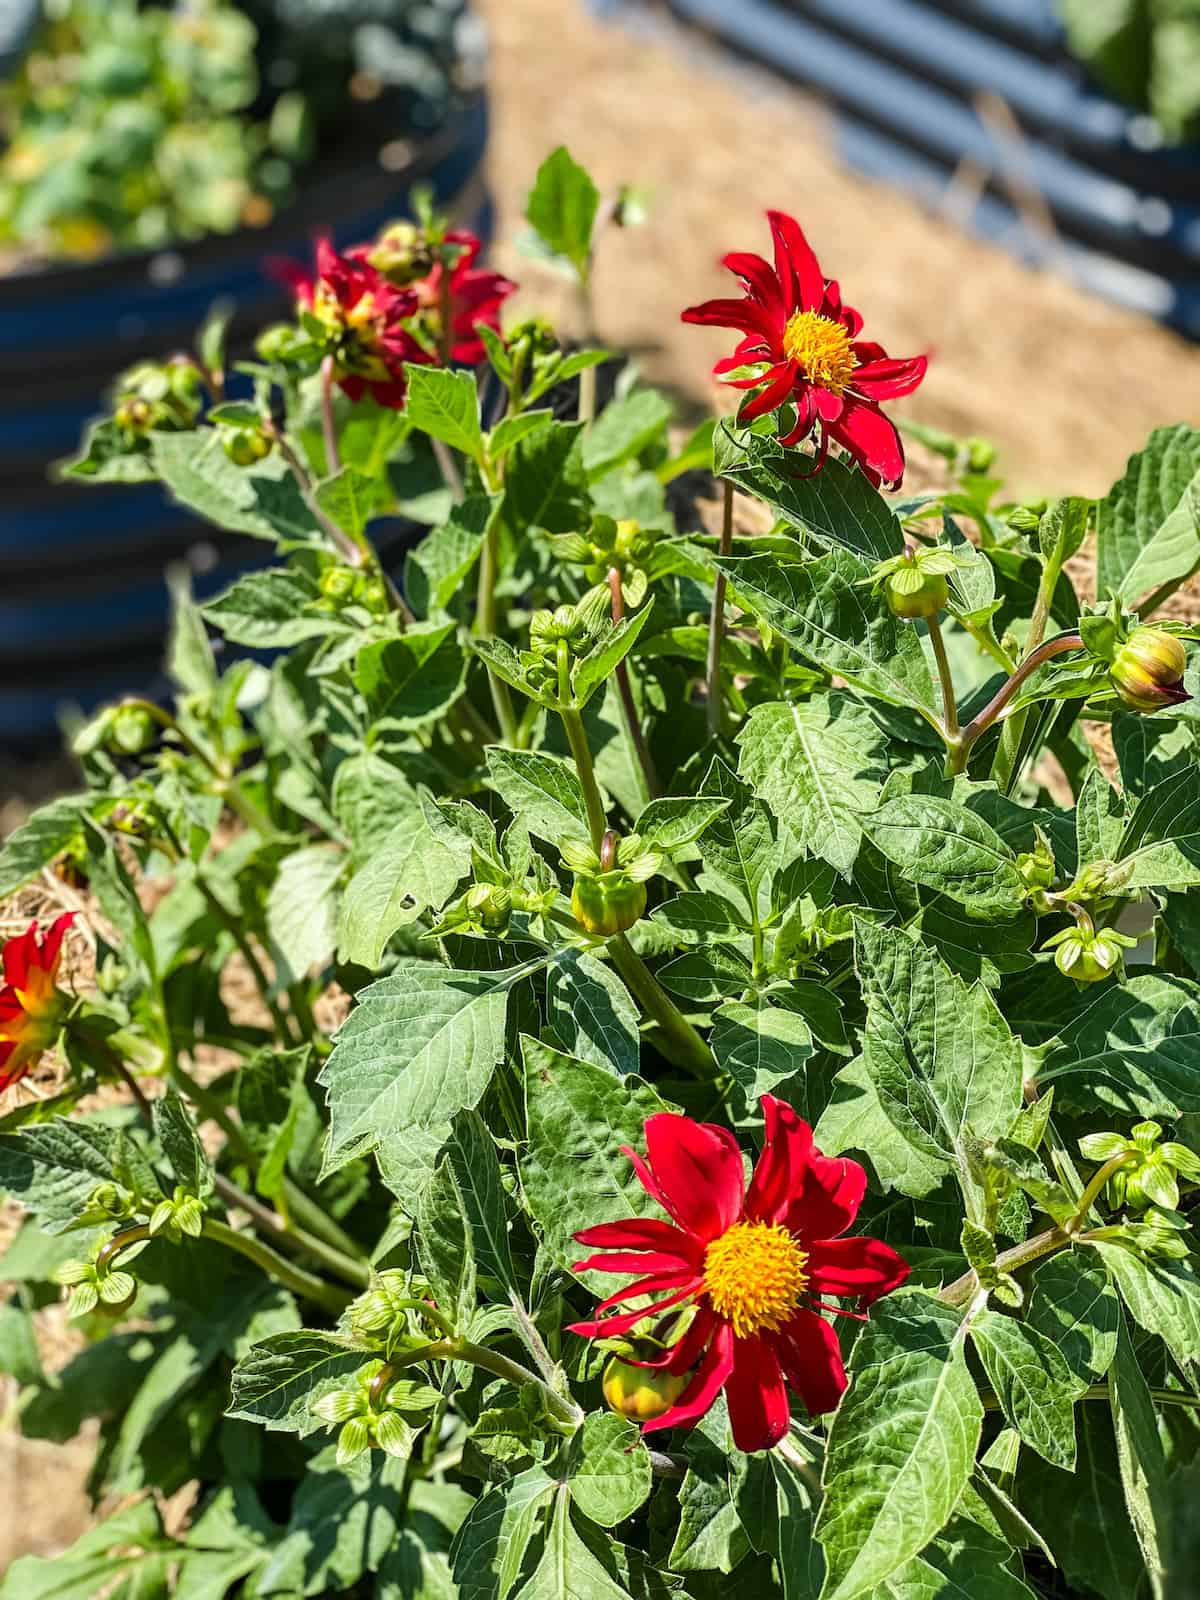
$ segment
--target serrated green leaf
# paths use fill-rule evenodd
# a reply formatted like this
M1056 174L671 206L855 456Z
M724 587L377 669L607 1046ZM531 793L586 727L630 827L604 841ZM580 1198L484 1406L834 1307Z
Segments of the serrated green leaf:
M314 1403L325 1395L346 1387L356 1372L370 1359L370 1352L337 1335L306 1329L278 1333L252 1346L233 1369L228 1416L257 1423L269 1431L292 1431L303 1437L325 1426L313 1410Z
M1169 1498L1168 1465L1151 1394L1123 1321L1118 1334L1116 1353L1110 1375L1109 1391L1119 1471L1129 1518L1144 1558L1152 1594L1160 1600L1164 1593L1166 1560L1171 1544L1171 1516Z
M520 817L531 833L552 843L588 836L587 814L581 787L572 765L561 758L542 753L512 750L492 745L485 751L491 783L514 815Z
M483 447L477 387L473 373L444 367L406 363L405 370L408 386L405 412L411 426L460 451L474 461L481 459Z
M584 436L582 451L583 462L590 482L600 478L624 462L635 458L662 436L672 414L672 407L666 396L654 389L637 389L623 398L615 400L604 409Z
M1190 1261L1165 1260L1145 1261L1121 1243L1098 1242L1090 1247L1098 1251L1128 1311L1145 1330L1162 1338L1181 1365L1200 1361L1200 1278Z
M915 794L894 798L862 819L862 827L882 854L913 880L957 902L978 918L1003 920L1019 915L1027 892L1010 849L982 817L950 800L932 795Z
M749 1106L756 1107L761 1094L782 1091L782 1096L805 1116L810 1115L804 1072L816 1050L811 1031L802 1016L773 1004L765 997L758 997L749 1003L727 1002L714 1014L710 1045L720 1067L734 1080Z
M171 433L158 431L152 435L152 460L159 476L176 499L220 528L275 542L322 543L325 539L287 464L276 454L248 469L235 466L226 455L217 430L204 429Z
M81 816L92 800L90 795L64 797L41 807L10 833L0 848L0 898L7 899L38 874L65 850L83 841L84 834Z
M1088 1385L1076 1378L1053 1342L1016 1318L985 1309L972 1321L970 1334L989 1380L1007 1419L1024 1441L1048 1461L1069 1471L1075 1465L1074 1403Z
M981 1431L983 1409L966 1363L960 1314L919 1292L892 1296L875 1307L854 1349L850 1362L851 1384L830 1426L824 1474L826 1496L815 1532L825 1551L828 1573L823 1594L826 1600L846 1600L876 1594L878 1586L918 1554L948 1521L969 1480Z
M586 170L573 160L565 146L559 146L542 162L527 200L525 216L549 250L568 259L582 278L589 272L592 231L599 205L599 192Z
M551 533L568 532L589 524L589 505L586 472L582 461L582 425L555 421L520 440L508 455L505 478L504 521L518 538L537 527Z
M1102 1264L1087 1250L1077 1249L1054 1256L1038 1265L1033 1277L1033 1288L1027 1315L1028 1325L1054 1343L1075 1376L1083 1383L1099 1381L1109 1369L1115 1353L1120 1304Z
M633 829L649 846L669 853L697 840L705 830L731 804L728 799L717 796L697 796L693 797L666 797L652 800L639 815Z
M410 604L420 617L446 608L479 557L484 541L495 522L502 501L500 495L471 495L452 508L449 519L431 532L407 555L405 569L405 591Z
M308 575L296 569L274 568L241 576L232 586L202 608L203 617L234 643L253 648L288 648L307 639L321 637L338 626L334 619L319 615L305 615L306 608L318 598L318 590Z
M1124 870L1123 887L1181 889L1200 887L1200 767L1191 762L1143 795L1129 820L1119 848L1119 860Z
M367 701L372 719L403 731L413 731L444 715L465 688L466 659L458 642L453 622L437 626L417 625L408 629L400 638L371 643L358 653L354 671L355 683Z
M473 1505L456 1534L451 1551L453 1580L457 1585L457 1600L507 1600L530 1569L527 1557L538 1526L557 1486L541 1467L535 1465L503 1484L488 1489Z
M574 1503L584 1516L604 1527L611 1528L633 1515L649 1496L652 1484L650 1457L635 1424L615 1414L600 1412L589 1416L575 1438L567 1461L568 1485Z
M338 906L337 886L346 868L346 854L330 844L309 845L283 858L267 899L267 931L285 969L280 975L281 981L295 981L306 977L314 966L326 966L332 955L336 939Z
M625 985L613 969L593 955L571 948L559 952L547 967L546 1004L546 1023L573 1055L623 1076L638 1071L640 1059L639 1012Z
M213 1184L213 1170L190 1113L176 1090L168 1086L167 1092L153 1102L152 1113L154 1132L169 1162L177 1183L189 1194L202 1199L212 1192Z
M337 927L337 942L340 959L374 969L393 933L415 921L425 910L440 910L470 868L471 844L446 823L426 790L421 790L417 806L406 806L396 824L345 886Z
M1111 591L1130 604L1151 589L1184 577L1200 563L1200 431L1183 423L1154 430L1145 447L1130 458L1123 476L1100 503L1097 522L1097 591L1102 595Z

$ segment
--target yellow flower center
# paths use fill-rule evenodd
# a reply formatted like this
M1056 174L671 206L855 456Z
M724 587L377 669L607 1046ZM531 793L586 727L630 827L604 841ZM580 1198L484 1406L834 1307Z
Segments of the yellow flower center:
M784 329L783 346L786 357L799 364L811 382L839 396L846 388L858 363L852 348L851 335L840 322L812 311L798 311L791 316Z
M704 1289L715 1313L731 1323L736 1337L746 1337L762 1331L778 1331L789 1319L807 1282L807 1256L790 1232L782 1225L759 1222L736 1223L706 1247Z

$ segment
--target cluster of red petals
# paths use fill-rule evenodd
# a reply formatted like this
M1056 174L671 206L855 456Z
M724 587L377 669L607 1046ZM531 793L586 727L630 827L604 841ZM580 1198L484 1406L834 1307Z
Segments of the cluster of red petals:
M336 381L352 401L369 392L381 405L401 410L406 397L405 362L430 363L433 359L406 326L420 308L415 290L395 287L365 260L338 252L328 239L320 239L316 248L315 273L310 273L290 263L280 263L278 273L294 291L298 304L326 317L334 316L343 338L334 353Z
M482 242L467 230L448 230L446 242L462 247L461 253L449 272L448 317L451 334L450 358L459 363L476 365L485 359L486 350L477 330L482 324L497 334L500 330L500 311L504 301L517 289L517 284L502 274L475 266ZM415 286L422 305L441 312L445 268L437 262L428 277Z
M647 1161L625 1149L643 1186L672 1219L607 1222L575 1235L580 1244L599 1249L573 1269L642 1275L600 1303L595 1318L572 1326L582 1337L602 1338L628 1333L644 1319L691 1301L694 1315L680 1340L659 1359L645 1363L676 1375L695 1374L670 1410L644 1425L644 1430L693 1426L725 1391L736 1446L748 1452L772 1447L789 1428L788 1384L813 1416L835 1408L847 1382L836 1331L821 1314L826 1296L850 1298L863 1308L902 1284L909 1266L888 1245L868 1237L842 1237L855 1219L867 1186L863 1168L850 1159L826 1157L814 1146L811 1127L780 1099L762 1097L766 1140L747 1189L740 1149L731 1131L665 1112L645 1122ZM783 1226L805 1254L805 1289L789 1318L779 1329L740 1338L707 1299L704 1276L706 1248L733 1226L749 1221ZM665 1297L639 1309L613 1312L618 1305L660 1294Z
M741 408L741 420L750 421L789 402L796 407L796 422L779 437L785 447L793 446L819 430L818 468L823 464L831 439L853 458L875 485L898 486L904 473L904 452L898 432L881 408L881 402L911 394L924 378L928 362L925 356L891 359L880 344L858 339L864 321L857 311L843 303L838 282L825 278L815 255L797 221L783 212L767 213L774 244L774 266L753 252L730 252L721 262L743 282L745 299L713 299L683 311L683 322L729 327L744 335L732 356L716 363L714 374L738 388L760 391ZM848 385L839 393L814 381L784 347L789 320L798 312L810 312L843 327L856 363ZM750 363L765 368L754 376L727 377Z
M54 1027L50 1019L57 1010L56 983L64 936L76 913L68 912L56 919L42 937L35 919L24 932L5 941L2 954L4 985L0 989L0 1093L29 1074L52 1039Z

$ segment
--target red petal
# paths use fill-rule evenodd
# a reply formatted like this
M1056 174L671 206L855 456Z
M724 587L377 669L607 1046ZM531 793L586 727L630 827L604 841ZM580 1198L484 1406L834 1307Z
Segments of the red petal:
M888 359L886 351L882 345L872 341L857 341L852 346L852 350L861 368L877 361Z
M812 392L814 406L817 415L824 423L833 423L842 415L846 402L839 396L827 389L814 385Z
M626 1333L644 1319L656 1316L687 1299L694 1291L691 1286L685 1286L663 1300L646 1307L569 1325L569 1330L585 1338L595 1338Z
M594 1271L616 1273L636 1273L640 1272L696 1275L695 1261L677 1253L628 1251L611 1253L602 1252L587 1257L575 1263L571 1268L572 1272Z
M821 305L825 290L824 278L816 257L798 223L787 214L772 210L767 213L772 231L777 274L785 289L786 308L789 313L797 309L815 310Z
M44 969L56 976L61 954L61 947L66 933L78 914L72 911L62 914L52 923L45 936L41 950L40 963Z
M813 1146L802 1182L794 1192L792 1204L783 1220L785 1225L803 1241L836 1239L853 1223L866 1190L866 1174L862 1166L849 1158L828 1158Z
M745 282L750 293L766 308L782 318L787 314L783 287L769 264L759 254L747 252L730 252L722 258L722 264Z
M812 1130L787 1103L771 1095L763 1095L760 1102L765 1124L765 1141L752 1176L744 1208L746 1217L775 1223L786 1212L793 1188L802 1182L812 1141Z
M877 473L882 481L891 484L898 484L904 472L904 451L896 428L875 404L851 397L847 398L842 416L830 429L833 437L861 466Z
M802 1309L796 1313L779 1333L772 1336L772 1342L789 1383L799 1395L810 1415L817 1416L835 1409L847 1385L846 1375L836 1332L830 1324L814 1312Z
M699 1256L693 1242L687 1234L673 1225L656 1219L631 1219L599 1224L583 1230L574 1235L576 1242L590 1248L611 1248L641 1250L671 1250L683 1255Z
M788 1431L790 1416L786 1384L777 1354L765 1338L754 1336L735 1341L733 1371L726 1384L726 1395L734 1441L738 1448L747 1453L772 1448Z
M797 390L793 396L797 411L797 419L793 428L784 435L780 435L779 442L786 448L791 448L804 438L811 432L816 420L816 411L812 387L809 385ZM820 454L817 465L811 472L817 472L823 464L827 448L827 443L823 430ZM790 476L811 476L812 473L796 474L789 471Z
M743 1170L741 1152L733 1135L728 1130L671 1113L659 1113L648 1118L645 1124L647 1153L653 1173L667 1202L667 1210L682 1226L705 1242L718 1236L733 1224L741 1213L743 1194Z
M747 333L754 333L771 342L775 340L778 330L775 321L765 309L750 299L717 298L686 309L681 314L681 320L691 324L729 327Z
M820 1294L859 1297L866 1306L896 1288L907 1279L911 1268L887 1243L868 1237L853 1237L815 1242L809 1246L807 1266L811 1288Z
M860 313L852 307L844 306L841 312L841 320L850 335L851 339L855 339L863 326L863 319Z
M669 1268L653 1272L619 1289L597 1304L595 1311L599 1314L631 1299L694 1284L698 1288L702 1280L691 1266Z
M15 989L24 990L27 986L28 975L31 967L40 965L36 920L33 920L22 934L14 936L5 942L3 949L3 965L6 982Z
M746 423L775 409L786 400L793 386L795 376L793 364L789 362L774 370L777 375L768 381L762 392L747 402L739 411L739 423Z
M664 1369L675 1375L680 1375L695 1366L720 1320L709 1307L700 1307L683 1336L660 1356L650 1360L630 1360L630 1364L651 1369Z
M876 402L908 395L918 387L926 375L928 364L926 355L912 358L880 359L861 366L855 371L852 381L853 390Z
M675 1426L689 1428L709 1410L726 1382L733 1367L733 1336L731 1327L727 1323L721 1322L692 1381L680 1396L676 1404L662 1416L643 1424L643 1434Z

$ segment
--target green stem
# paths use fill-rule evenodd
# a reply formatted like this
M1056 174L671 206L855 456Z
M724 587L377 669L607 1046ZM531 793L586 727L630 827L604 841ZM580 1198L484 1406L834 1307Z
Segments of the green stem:
M293 1224L281 1223L270 1209L219 1173L214 1175L215 1190L227 1206L236 1207L246 1212L262 1232L281 1248L302 1252L357 1289L369 1287L370 1270L366 1262L326 1243Z
M675 1065L682 1067L701 1080L712 1080L720 1074L708 1047L696 1029L688 1022L634 950L623 932L609 938L608 947L616 968L646 1015L654 1020L663 1035L664 1053Z
M636 757L642 779L646 803L660 796L661 791L653 761L639 718L626 659L622 659L616 666L615 673L627 734ZM614 625L619 624L624 618L624 602L621 575L617 568L609 568L607 579L610 591L611 613Z
M1017 669L987 704L962 731L960 742L952 757L951 771L958 772L965 770L970 751L976 741L998 718L1013 695L1036 669L1052 658L1067 651L1084 648L1079 632L1070 632L1059 636L1043 644L1034 652L1026 656ZM1011 721L1005 725L1006 731Z
M291 1229L293 1219L299 1228L330 1245L354 1263L355 1282L360 1280L360 1265L366 1263L366 1256L357 1241L332 1218L293 1179L284 1176L280 1193L287 1226Z
M715 579L711 606L706 668L708 728L712 738L719 738L723 730L724 714L721 679L721 647L723 638L726 579L723 572L718 572ZM723 484L724 496L722 526L718 547L719 556L728 556L732 549L733 509L733 484L727 478Z
M321 363L319 378L321 414L327 473L331 476L337 473L341 466L333 404L334 361L332 355L326 355Z
M123 1250L132 1244L150 1239L151 1233L148 1224L139 1224L114 1234L97 1253L95 1265L98 1274L103 1274Z
M561 1395L529 1369L495 1351L462 1338L451 1337L433 1342L396 1358L391 1364L395 1370L427 1360L464 1361L518 1386L529 1385L537 1389L548 1409L558 1421L574 1429L583 1421L584 1413L573 1401Z
M1043 640L1050 615L1054 592L1062 569L1062 558L1057 550L1045 562L1038 588L1021 665L1037 656ZM994 759L991 776L1003 792L1007 792L1010 786L1026 719L1026 711L1015 713L1003 727L999 746Z
M251 1234L242 1233L211 1217L205 1217L203 1225L203 1235L252 1261L271 1277L299 1296L321 1307L334 1317L339 1316L353 1297L350 1293L290 1263Z
M478 579L478 595L475 632L478 636L489 639L495 637L497 629L497 611L495 590L498 566L499 532L495 518L486 533L480 557ZM517 746L517 722L508 685L487 666L487 673L492 704L504 743L512 747Z
M582 719L579 711L569 706L559 708L583 793L593 848L599 851L607 826L606 813L595 776L593 764Z
M942 697L945 735L948 748L953 748L959 737L959 726L957 712L957 702L951 669L939 620L935 613L926 619L928 634L935 658Z
M1004 672L1011 675L1016 669L1017 664L1013 659L992 636L989 626L983 626L956 612L952 612L955 622L972 638L982 651L991 657Z
M1073 1235L1079 1232L1087 1222L1088 1214L1113 1174L1121 1167L1133 1159L1135 1152L1123 1150L1102 1165L1088 1183L1079 1199L1075 1214L1064 1226L1066 1233Z

